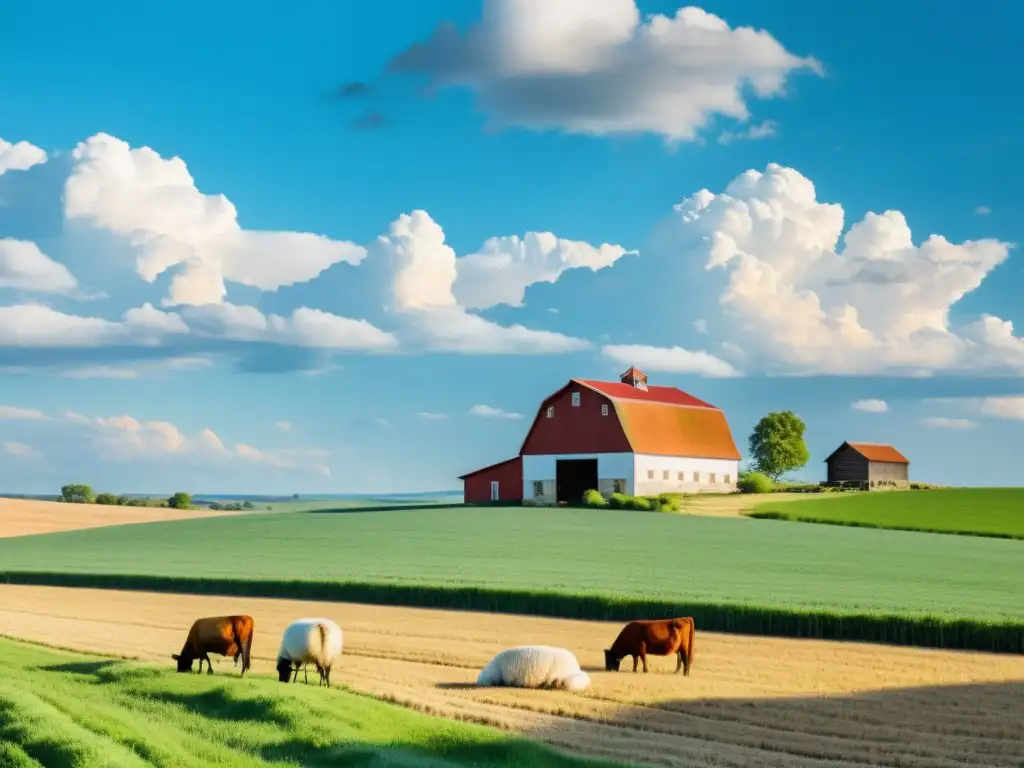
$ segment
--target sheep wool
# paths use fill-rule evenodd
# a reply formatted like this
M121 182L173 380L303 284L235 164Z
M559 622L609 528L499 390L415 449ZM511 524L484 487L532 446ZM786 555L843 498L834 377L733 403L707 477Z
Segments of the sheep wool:
M341 655L343 646L343 632L334 621L324 618L303 618L295 621L287 627L283 634L278 658L303 663L314 663L325 669L330 668L334 660Z
M523 646L503 650L496 655L478 675L477 686L507 686L527 688L554 688L577 692L585 690L592 683L589 675L582 671L574 654L566 649L548 646Z

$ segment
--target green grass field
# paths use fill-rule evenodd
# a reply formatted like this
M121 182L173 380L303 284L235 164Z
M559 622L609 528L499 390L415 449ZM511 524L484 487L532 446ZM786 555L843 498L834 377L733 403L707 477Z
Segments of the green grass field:
M580 768L613 764L578 760L488 728L431 717L336 688L329 690L301 684L282 684L271 678L189 675L113 660L83 656L0 639L3 673L0 677L0 765L10 768L218 768L349 766L412 768L443 768L461 766L524 768Z
M750 517L850 526L1007 538L1024 539L1024 488L978 488L974 489L949 489L922 491L832 494L811 500L794 502L767 502L756 507Z
M922 625L921 617L978 622L1015 622L1017 626L998 630L1013 650L1024 635L1024 546L1014 541L771 522L592 509L438 508L368 513L271 514L104 528L0 540L0 579L30 582L364 601L615 619L643 612L689 610L704 628L756 633L841 637L989 649L990 639L966 638L955 627ZM914 633L894 621L871 622L880 615L917 620ZM835 615L861 615L840 626ZM69 574L93 574L91 579L72 579Z

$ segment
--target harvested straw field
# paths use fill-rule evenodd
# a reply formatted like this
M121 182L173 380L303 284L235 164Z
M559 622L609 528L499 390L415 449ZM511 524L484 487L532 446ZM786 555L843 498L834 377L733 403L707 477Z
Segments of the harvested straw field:
M254 673L270 675L281 630L297 616L332 616L345 630L345 653L331 681L428 712L495 725L574 751L619 761L664 766L779 766L888 765L936 768L970 765L1019 766L1024 760L1024 657L714 634L698 631L694 667L690 677L676 676L672 659L651 658L651 675L603 672L602 653L621 625L617 624L359 605L29 587L1 586L0 591L0 634L86 651L124 656L169 667L193 618L243 611L255 616ZM537 642L570 648L593 677L593 687L583 695L472 687L477 672L497 650L511 645ZM238 673L229 660L216 657L214 677L230 687Z
M87 504L70 504L39 500L0 498L0 538L6 538L139 523L147 523L238 514L230 512L203 510L181 510L166 508L138 507Z

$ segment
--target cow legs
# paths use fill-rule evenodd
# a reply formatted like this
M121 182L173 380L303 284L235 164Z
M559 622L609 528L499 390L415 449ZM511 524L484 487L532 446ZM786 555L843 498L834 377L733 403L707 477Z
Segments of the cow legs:
M684 654L681 648L677 653L677 667L674 673L678 674L683 664L684 660Z
M633 668L632 670L634 674L635 672L636 674L639 661L639 657L636 653L632 655L633 663Z
M641 659L643 667L643 671L645 674L649 672L646 653L645 652L641 654Z
M198 667L198 674L202 673L203 660L204 660L202 656L198 657L198 659L199 664Z
M304 676L304 681L308 686L308 665L304 664L302 668L303 668Z
M209 654L204 654L205 659L207 664L207 674L212 675L213 673L212 668L212 664L211 660L208 655Z

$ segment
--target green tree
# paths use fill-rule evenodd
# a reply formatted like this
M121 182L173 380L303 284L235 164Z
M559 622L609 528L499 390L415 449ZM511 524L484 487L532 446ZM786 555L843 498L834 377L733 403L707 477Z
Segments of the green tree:
M168 498L166 503L168 507L178 509L188 509L191 504L191 498L190 494L183 492L177 492Z
M94 502L95 497L91 486L84 484L69 484L62 486L59 501L67 503L79 503L88 504Z
M95 503L101 505L118 505L119 501L117 496L111 493L101 493L96 495L95 499Z
M757 470L776 482L783 474L804 466L809 459L809 453L804 439L805 423L791 411L772 412L760 419L749 439L749 449Z

